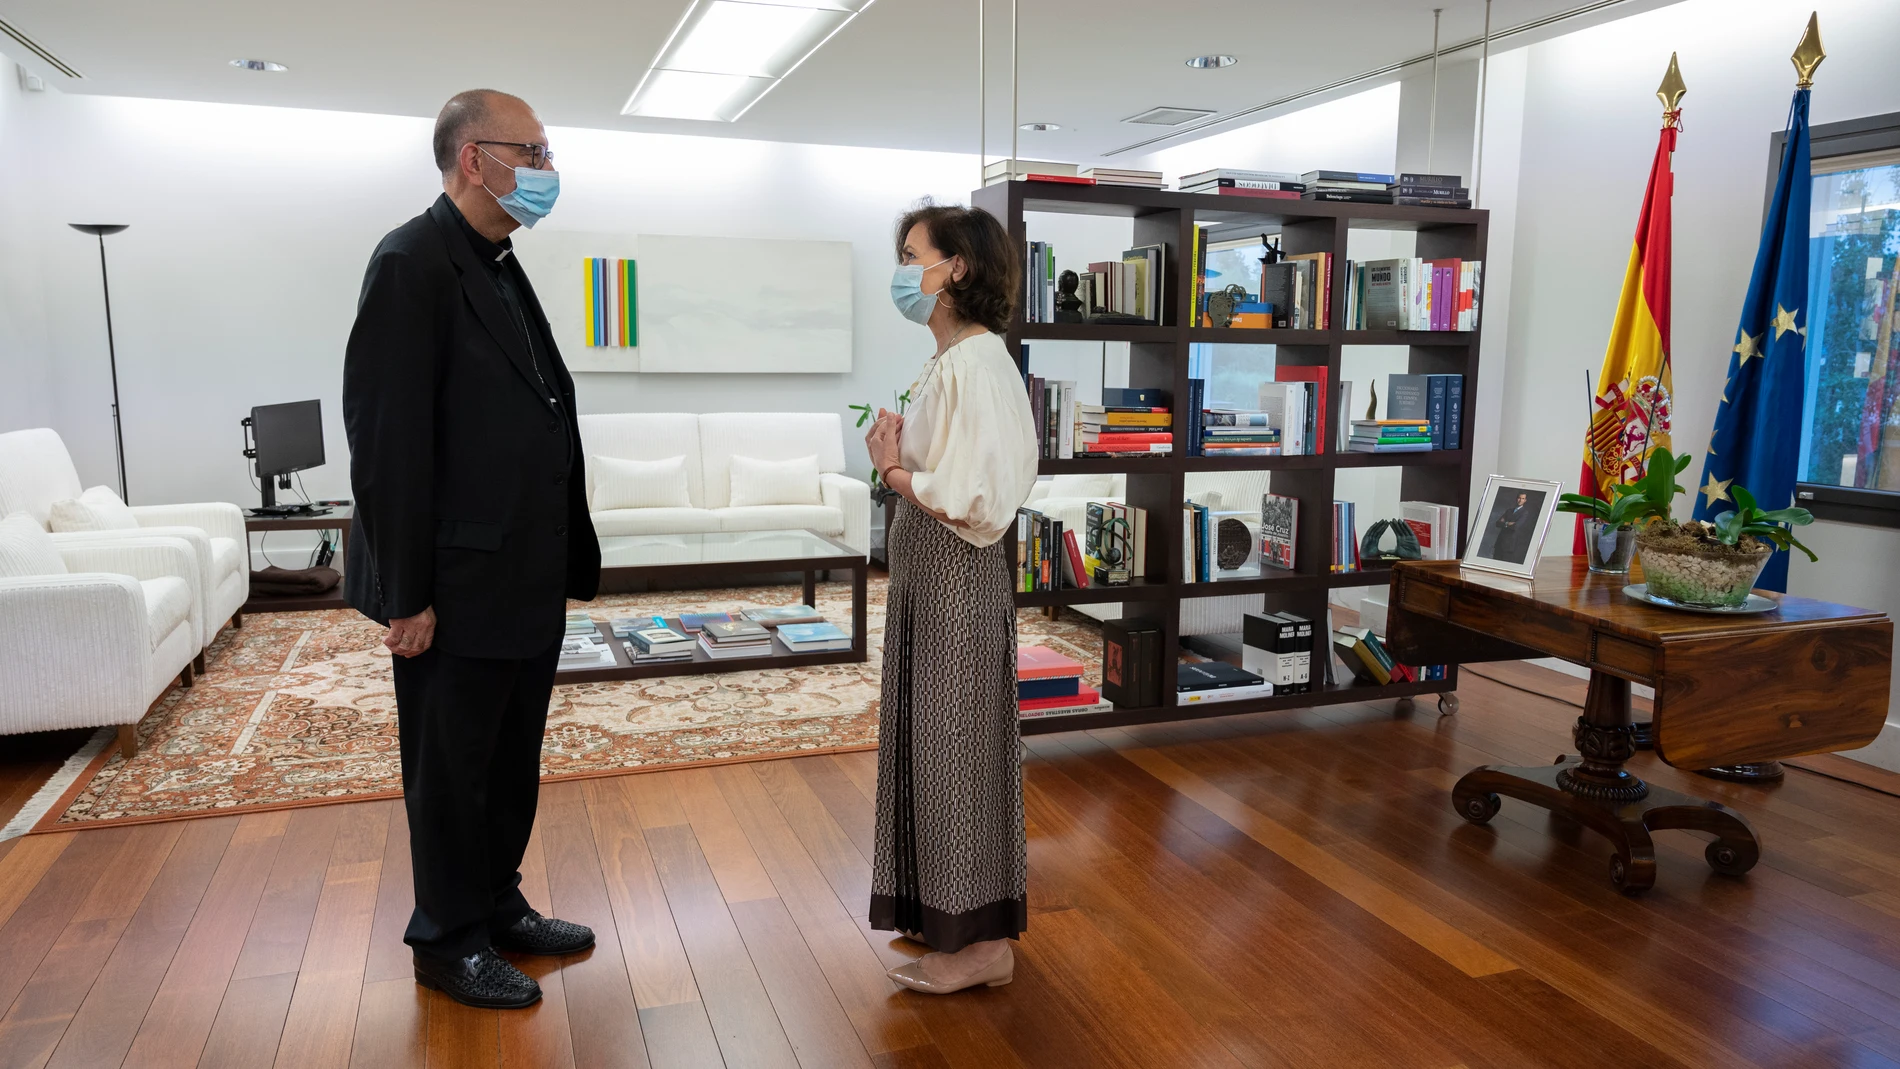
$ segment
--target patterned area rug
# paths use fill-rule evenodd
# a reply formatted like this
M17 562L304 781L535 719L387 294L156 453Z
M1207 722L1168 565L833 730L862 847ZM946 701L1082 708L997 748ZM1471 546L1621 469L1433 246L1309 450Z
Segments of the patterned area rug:
M401 793L394 696L382 628L351 610L250 615L241 630L226 629L208 652L208 670L191 689L173 689L140 726L140 753L127 762L114 746L98 756L32 830L37 832L387 797ZM564 685L557 681L541 757L544 779L623 774L656 768L867 748L876 746L885 581L874 577L868 590L869 661L862 663ZM800 589L790 585L606 596L581 606L602 622L614 615L718 611L797 602ZM1090 679L1099 684L1099 633L1088 619L1068 612L1054 622L1028 609L1018 615L1022 642L1046 644L1090 666ZM844 582L819 585L818 608L848 629L851 588Z

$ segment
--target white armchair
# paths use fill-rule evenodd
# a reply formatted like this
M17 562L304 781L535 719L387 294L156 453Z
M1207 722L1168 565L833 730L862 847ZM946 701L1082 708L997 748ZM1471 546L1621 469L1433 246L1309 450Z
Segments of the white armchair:
M183 540L159 537L57 545L28 515L16 514L0 522L0 678L0 734L107 725L118 726L121 748L129 758L136 752L136 725L175 679L189 687L200 627L192 585L180 574L195 568L195 552Z
M249 598L249 544L242 511L230 502L130 506L137 528L56 533L56 542L114 542L129 537L165 536L185 539L192 547L196 563L193 585L201 624L195 639L198 652L208 647L225 620L241 626L241 608ZM58 434L47 427L0 433L0 517L19 510L29 513L43 529L50 529L53 502L81 497L82 487L70 456Z

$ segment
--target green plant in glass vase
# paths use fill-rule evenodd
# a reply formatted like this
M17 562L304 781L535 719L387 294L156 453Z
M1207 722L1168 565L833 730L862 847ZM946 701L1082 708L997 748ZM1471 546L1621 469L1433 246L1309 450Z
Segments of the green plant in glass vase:
M1726 491L1736 507L1717 515L1713 522L1664 520L1652 523L1639 533L1638 542L1649 594L1667 601L1700 608L1734 609L1742 606L1770 558L1779 550L1799 549L1813 561L1819 558L1793 535L1792 527L1812 524L1812 513L1799 507L1764 511L1748 489L1734 484Z
M1585 525L1585 541L1590 571L1607 574L1627 574L1636 548L1637 526L1656 519L1670 519L1674 498L1685 491L1674 479L1691 463L1690 455L1675 456L1665 447L1658 447L1646 460L1640 477L1632 483L1614 483L1609 486L1610 500L1578 494L1562 494L1558 510L1580 515Z
M854 426L862 430L874 417L877 408L869 403L847 405L849 409L859 414ZM874 503L881 505L887 495L894 492L882 483L881 473L873 469L871 480L871 494ZM901 393L894 395L894 404L896 413L901 416L905 413L912 398L912 390L908 389Z

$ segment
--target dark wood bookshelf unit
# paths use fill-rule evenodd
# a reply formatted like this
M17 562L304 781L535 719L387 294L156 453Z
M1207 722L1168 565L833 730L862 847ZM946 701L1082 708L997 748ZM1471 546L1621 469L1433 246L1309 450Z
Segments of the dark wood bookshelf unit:
M1415 256L1485 259L1487 211L1343 203L1237 198L1125 187L1010 181L975 190L970 201L1000 219L1020 249L1029 238L1027 215L1038 213L1088 214L1132 219L1131 246L1165 244L1167 263L1164 297L1169 311L1169 326L1024 323L1019 313L1005 340L1021 362L1021 343L1041 341L1121 342L1130 345L1128 386L1165 388L1172 398L1174 443L1184 449L1188 427L1189 346L1196 343L1275 345L1277 363L1327 367L1329 425L1318 455L1218 458L1172 455L1042 460L1041 474L1126 473L1126 502L1149 512L1148 580L1123 588L1088 588L1016 593L1018 606L1122 602L1124 619L1149 622L1163 633L1162 650L1179 649L1182 599L1260 594L1267 611L1292 611L1315 622L1315 669L1330 652L1330 636L1322 636L1331 589L1386 584L1389 569L1328 574L1336 470L1393 466L1401 470L1401 498L1457 505L1463 529L1469 530L1470 444L1483 310L1477 329L1468 332L1226 329L1193 326L1192 228L1209 227L1212 241L1277 232L1284 253L1329 252L1335 267L1329 294L1332 323L1344 322L1347 280L1343 269L1350 230L1415 231ZM1299 570L1255 578L1184 584L1184 548L1178 516L1189 472L1266 471L1272 492L1300 499ZM1408 346L1407 372L1464 375L1464 439L1459 448L1421 453L1369 454L1333 452L1337 420L1353 418L1338 405L1344 349L1356 345ZM1022 720L1025 735L1449 693L1458 685L1455 665L1444 680L1381 686L1315 683L1310 692L1236 701L1136 708ZM1163 698L1175 693L1178 658L1164 655L1160 673ZM1362 529L1382 517L1360 517Z

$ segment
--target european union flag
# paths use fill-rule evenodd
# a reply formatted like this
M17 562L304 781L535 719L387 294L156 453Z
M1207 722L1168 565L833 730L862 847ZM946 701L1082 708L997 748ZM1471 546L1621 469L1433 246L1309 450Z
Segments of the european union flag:
M1775 190L1766 215L1754 268L1744 301L1739 328L1696 498L1694 518L1705 521L1736 506L1727 490L1736 483L1750 491L1765 511L1794 505L1805 372L1805 327L1807 320L1810 191L1809 89L1795 91ZM1786 591L1788 553L1777 552L1763 572L1758 585L1774 591Z

